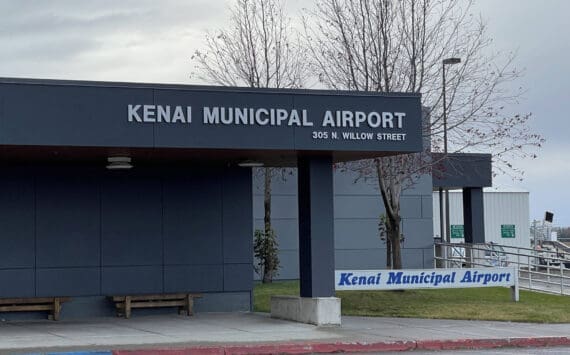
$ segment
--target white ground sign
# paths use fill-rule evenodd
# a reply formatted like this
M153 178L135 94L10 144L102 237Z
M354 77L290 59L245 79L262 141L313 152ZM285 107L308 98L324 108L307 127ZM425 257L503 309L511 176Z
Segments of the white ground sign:
M518 301L518 274L514 267L508 268L474 268L407 270L335 270L335 289L339 291L346 290L387 290L420 289L461 288L484 287L495 287L500 286L511 287L513 291L513 300Z

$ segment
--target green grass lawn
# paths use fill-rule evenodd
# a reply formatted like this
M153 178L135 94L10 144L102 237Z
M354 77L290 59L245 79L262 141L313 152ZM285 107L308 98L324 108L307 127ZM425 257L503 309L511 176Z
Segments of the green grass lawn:
M544 294L520 290L520 302L511 301L509 288L492 288L421 290L393 291L340 291L335 294L342 299L342 315L390 317L408 317L425 318L508 321L548 323L570 323L570 297ZM278 281L271 284L256 283L254 290L254 311L269 312L271 295L299 295L299 281Z

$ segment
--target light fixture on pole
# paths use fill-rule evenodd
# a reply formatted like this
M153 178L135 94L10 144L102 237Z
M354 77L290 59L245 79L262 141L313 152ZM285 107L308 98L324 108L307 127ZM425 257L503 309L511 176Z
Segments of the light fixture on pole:
M462 59L453 57L449 58L443 59L442 64L442 75L443 83L442 88L443 110L443 119L444 141L444 159L447 159L448 148L447 129L447 115L446 92L446 65L452 65L460 63ZM450 234L449 191L447 187L445 189L445 241L450 243ZM443 229L443 221L441 220L442 214L441 205L442 195L442 190L441 187L439 191L440 195L440 228L443 240L444 236Z

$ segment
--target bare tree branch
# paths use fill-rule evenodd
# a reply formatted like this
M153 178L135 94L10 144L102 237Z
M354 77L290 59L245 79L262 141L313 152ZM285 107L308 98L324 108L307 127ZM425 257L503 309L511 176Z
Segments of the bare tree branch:
M304 80L307 76L307 60L291 26L289 18L284 15L282 0L237 0L231 10L230 27L220 30L214 35L206 34L206 51L196 51L192 59L195 63L194 76L204 81L226 86L244 86L260 88L299 88L304 86ZM256 176L263 175L264 187L264 233L258 235L275 238L271 222L271 183L276 177L284 178L292 173L290 169L264 168L253 170ZM263 266L263 282L271 282L277 264L272 260L265 260L270 264Z
M487 152L493 155L495 173L506 173L515 178L522 176L522 172L512 165L512 159L516 157L536 157L534 150L542 145L544 139L528 129L529 114L507 115L503 108L508 104L516 103L522 92L514 92L507 90L522 74L514 65L515 56L493 52L484 21L473 14L473 1L443 0L317 0L316 8L304 19L306 43L313 58L311 68L318 76L321 83L332 89L421 93L427 121L423 135L430 144L422 154L385 157L345 164L342 168L356 171L361 178L377 180L386 212L386 228L394 258L399 254L400 239L399 224L399 197L402 189L412 185L417 177L430 170L434 163L429 151L442 152L443 143L442 70L446 70L448 144L451 152ZM450 57L460 57L461 63L445 69L441 60ZM401 265L400 261L394 260L394 267Z

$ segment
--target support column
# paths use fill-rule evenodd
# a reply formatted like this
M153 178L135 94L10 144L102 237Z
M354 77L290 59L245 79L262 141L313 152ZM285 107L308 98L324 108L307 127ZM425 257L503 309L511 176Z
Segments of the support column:
M299 157L298 162L298 201L299 223L299 255L300 277L300 297L329 297L334 296L334 230L332 157Z
M299 255L300 277L300 296L272 296L271 301L271 313L272 317L319 325L332 325L337 326L341 324L341 304L340 299L334 297L334 231L332 158L328 156L312 157L298 157L298 201L299 223Z
M485 243L484 216L483 193L483 188L463 188L463 209L464 223L465 243Z

